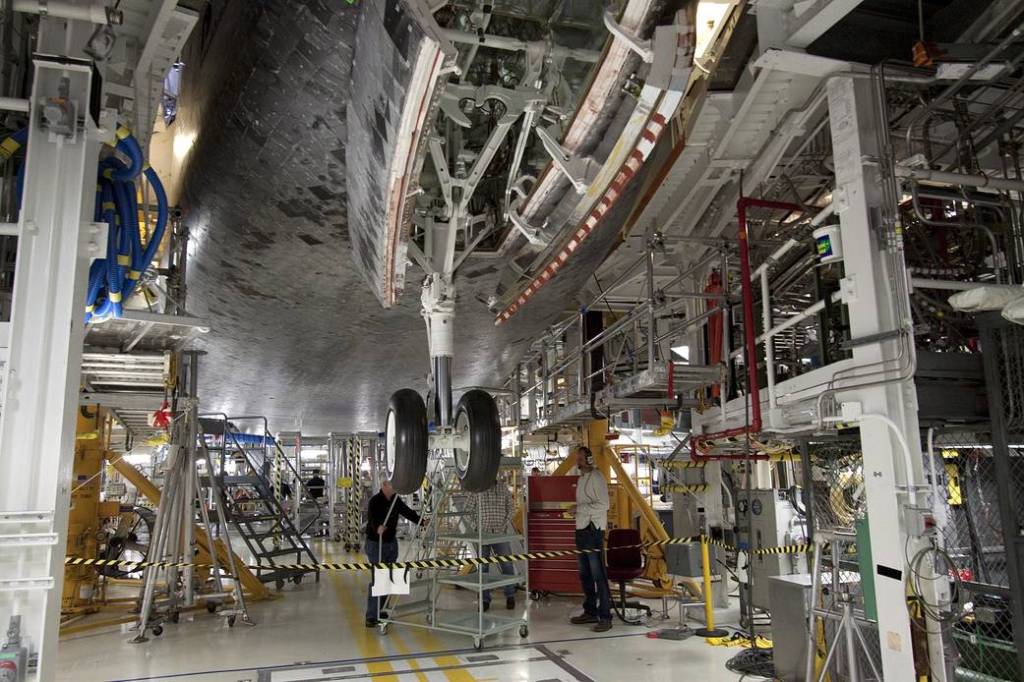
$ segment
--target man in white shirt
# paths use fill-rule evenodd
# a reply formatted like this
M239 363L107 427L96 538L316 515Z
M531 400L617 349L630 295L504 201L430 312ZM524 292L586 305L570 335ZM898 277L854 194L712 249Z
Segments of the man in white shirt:
M592 452L585 446L577 446L575 454L579 477L576 488L576 519L575 542L578 550L595 550L578 555L578 563L581 585L585 596L582 614L571 618L573 624L595 624L593 629L596 633L611 630L611 599L604 559L604 532L607 526L607 516L610 504L607 483L603 475L594 466Z

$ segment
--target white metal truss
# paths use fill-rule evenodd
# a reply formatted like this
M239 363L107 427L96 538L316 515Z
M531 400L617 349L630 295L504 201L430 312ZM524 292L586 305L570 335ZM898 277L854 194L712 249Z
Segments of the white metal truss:
M90 222L102 128L112 134L113 119L108 116L97 126L89 112L92 70L89 60L35 58L23 202L20 217L8 364L5 370L3 410L0 420L0 515L30 515L12 523L15 535L44 533L56 538L52 543L14 547L0 552L0 579L6 587L0 598L0 618L20 614L24 635L39 658L38 680L53 680L61 595L52 593L62 578L78 400L78 386L84 325L82 311L90 255L101 254L101 229ZM40 21L38 54L66 54L68 45L83 45L94 28L89 24L43 17ZM45 120L41 111L48 101L56 107Z

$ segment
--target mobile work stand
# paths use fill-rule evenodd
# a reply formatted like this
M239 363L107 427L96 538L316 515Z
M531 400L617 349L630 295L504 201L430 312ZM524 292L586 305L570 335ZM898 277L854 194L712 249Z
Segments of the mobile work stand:
M378 625L381 634L386 634L391 624L402 625L471 636L476 649L482 649L485 638L512 630L518 630L520 637L529 636L527 599L523 599L523 606L518 615L497 614L490 611L484 613L482 595L485 590L500 590L509 585L524 586L524 595L529 593L528 574L520 562L513 562L517 569L512 576L501 573L499 564L490 564L486 573L479 567L468 573L460 566L417 570L410 575L410 597L404 600L395 595L382 599L382 616ZM465 510L470 496L476 494L461 492L453 458L445 457L437 461L434 473L428 472L428 483L424 493L424 515L428 522L416 536L412 548L401 561L413 561L431 559L460 559L485 556L485 547L506 542L513 547L513 552L525 551L525 525L521 535L513 531L497 534L482 532L482 509L478 504L474 521ZM476 609L454 609L441 607L440 600L445 585L461 588L476 596ZM516 467L522 466L520 460L514 460Z

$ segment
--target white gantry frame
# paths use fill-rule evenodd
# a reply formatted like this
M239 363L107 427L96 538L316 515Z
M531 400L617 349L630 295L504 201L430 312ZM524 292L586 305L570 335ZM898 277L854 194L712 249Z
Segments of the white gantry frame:
M0 617L5 627L9 617L20 614L23 643L38 655L38 680L53 680L61 600L61 590L74 450L84 321L83 304L90 257L103 253L104 230L91 222L102 129L114 130L112 125L97 126L89 113L90 91L94 87L91 62L64 58L52 60L39 56L35 59L23 201L21 208L8 357L4 373L2 413L0 417ZM76 37L75 23L43 18L40 30L40 50L61 55Z

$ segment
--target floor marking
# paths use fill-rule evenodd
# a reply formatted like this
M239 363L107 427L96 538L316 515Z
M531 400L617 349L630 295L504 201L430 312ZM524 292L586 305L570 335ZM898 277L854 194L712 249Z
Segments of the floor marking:
M502 645L489 650L494 651L503 651L528 648L544 645L578 642L585 642L634 637L646 637L647 631L631 633L547 640L527 643ZM211 669L151 676L117 679L109 682L142 682L217 674L255 671L256 667L242 667ZM309 662L305 664L310 666L339 665L348 663L361 664L369 661L395 661L404 658L402 655L392 654L371 658L330 659L317 662ZM294 663L263 666L262 670L294 669ZM471 654L476 652L473 648L455 649L442 653L458 654L463 653ZM425 651L420 657L428 657L433 652ZM473 682L483 682L478 679Z
M411 656L408 660L410 667L418 671L420 670L420 665L411 657L414 655L396 631L388 635L392 638L392 642L399 652ZM429 682L428 677L422 672L416 672L417 682Z
M356 642L365 659L372 659L381 657L384 650L379 640L369 628L365 628L363 609L358 608L353 599L351 587L338 573L334 572L330 578L337 591L337 596L342 608L342 612L347 615L351 636ZM392 672L392 667L385 659L367 663L367 670L370 676ZM399 682L397 676L392 675L379 678L381 682Z
M415 627L411 629L414 635L431 654L438 653L442 655L432 657L435 662L444 668L444 673L448 682L479 682L472 674L465 670L452 669L452 666L461 663L456 656L452 654L456 651L447 649L444 643L431 631Z
M324 678L305 678L294 682L333 682L343 680L361 680L365 679L384 680L389 675L398 675L403 676L418 672L410 668L377 673L362 673ZM477 663L473 664L473 668L489 667L527 663L551 662L547 656L537 656L529 658L516 660L502 660ZM417 669L419 674L437 672L461 671L465 664L455 658L454 669L439 665L435 667Z
M578 682L595 682L594 680L570 664L561 656L556 654L546 647L547 646L539 645L535 648L543 654L554 664L571 675Z

